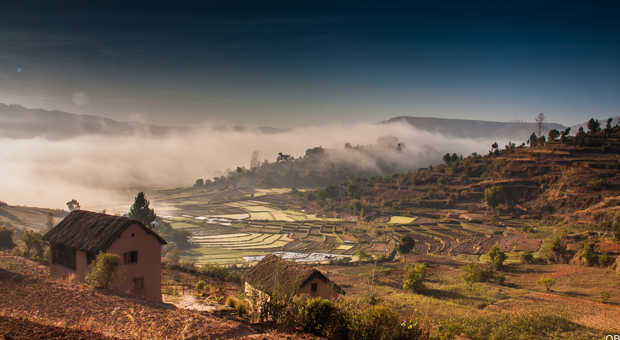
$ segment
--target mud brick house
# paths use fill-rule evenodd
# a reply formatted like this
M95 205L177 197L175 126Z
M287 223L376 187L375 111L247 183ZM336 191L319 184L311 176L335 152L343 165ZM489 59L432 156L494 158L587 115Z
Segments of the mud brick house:
M107 252L119 255L121 259L121 264L115 280L112 284L112 288L151 300L161 301L161 246L167 242L152 230L144 226L141 222L124 217L103 214L81 210L77 210L72 212L50 231L43 236L50 244L50 256L49 260L51 275L55 277L68 277L73 276L76 281L83 281L89 269L89 265L99 252Z
M272 296L277 295L284 297L289 297L305 295L311 297L319 297L332 300L345 293L338 285L331 281L326 277L317 269L299 264L295 262L285 260L275 255L267 255L258 264L251 268L245 276L245 282L244 289L245 293L255 305L251 308L260 308L260 304L264 301L268 301Z

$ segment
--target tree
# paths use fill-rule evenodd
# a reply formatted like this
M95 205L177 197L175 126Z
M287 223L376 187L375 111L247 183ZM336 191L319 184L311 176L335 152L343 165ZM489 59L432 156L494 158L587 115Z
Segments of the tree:
M563 143L564 142L566 138L570 133L571 129L569 126L568 128L566 128L563 132L562 130L560 138Z
M80 209L80 205L78 201L76 199L72 199L72 200L67 202L66 204L70 212L75 210L79 210Z
M474 262L464 265L462 277L465 282L472 286L474 282L485 282L489 280L492 275L488 270L484 270L478 263L472 263Z
M277 161L278 162L283 162L287 161L292 160L292 159L291 155L282 153L283 152L278 152Z
M485 189L484 194L484 200L488 207L489 206L494 211L499 204L500 202L500 194L499 190L496 186L492 186Z
M600 123L599 121L594 119L595 118L592 118L588 121L587 126L590 134L593 135L599 132L600 130Z
M195 187L199 187L204 186L204 180L201 178L199 178L195 181L194 186Z
M427 267L426 263L420 263L413 266L408 265L405 269L405 274L404 274L402 287L405 289L411 290L414 292L419 292L424 291L425 287L423 283L426 278L427 274Z
M596 251L596 247L595 243L591 242L584 244L583 254L582 252L581 258L585 260L585 261L588 266L592 266L598 263L598 255Z
M46 215L46 225L47 231L51 230L54 226L54 217L52 213L50 212L49 211Z
M110 253L99 253L96 258L93 264L91 264L91 269L86 276L86 282L93 287L103 289L109 288L114 280L118 269L121 263L120 257L118 255Z
M504 267L504 262L507 258L506 254L503 252L501 252L497 246L493 246L495 247L492 247L488 254L492 268L496 271L502 270Z
M133 204L130 208L128 215L131 218L139 221L148 227L151 227L151 223L155 220L156 216L154 210L149 207L149 202L146 198L144 192L139 192L135 198Z
M541 111L536 117L536 122L539 136L543 135L543 132L544 122L546 118L544 114Z
M494 142L491 146L493 150L497 149L498 147L498 143L496 142Z
M537 144L538 139L536 133L533 132L530 136L528 140L530 147L535 147Z
M9 250L14 248L15 244L12 237L13 235L13 230L10 229L3 225L4 226L0 226L0 249Z
M415 245L415 241L411 236L407 235L406 234L401 240L399 244L398 249L401 254L406 254L410 252L414 247Z
M44 250L44 243L41 234L37 232L31 231L27 231L22 235L22 240L25 244L26 248L25 255L28 257L35 259L42 259Z
M448 153L447 153L442 157L444 158L442 158L445 163L448 164L451 162L451 155Z
M550 292L553 285L555 285L556 281L556 280L552 278L548 278L543 275L537 281L538 284L544 287L547 292Z
M553 129L548 132L549 141L554 141L560 136L560 132L556 129Z

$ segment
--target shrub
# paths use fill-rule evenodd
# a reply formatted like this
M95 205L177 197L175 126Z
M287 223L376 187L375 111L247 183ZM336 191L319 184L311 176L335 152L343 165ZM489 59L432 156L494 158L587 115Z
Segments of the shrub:
M210 284L203 280L198 280L195 285L196 295L200 297L205 297L210 295L214 293L214 287Z
M493 246L487 255L490 257L490 263L493 269L494 270L498 271L503 269L504 265L504 261L505 261L507 257L504 252L501 252L497 246Z
M357 304L353 304L344 306L345 319L347 324L348 332L348 339L371 340L383 340L394 339L400 334L400 325L397 314L384 306L361 306Z
M341 319L338 309L328 300L317 298L311 298L301 302L301 323L304 332L309 332L318 335L326 336L330 333L340 333L335 329L342 326L341 322L339 326L336 322Z
M400 253L405 254L409 253L413 248L415 244L415 241L411 236L407 235L402 238L399 244L399 245L398 249Z
M607 267L610 263L612 259L609 257L607 253L604 253L598 256L598 265L601 267Z
M479 264L475 263L469 263L464 266L462 276L463 280L471 285L475 282L486 282L489 276L489 272L483 270Z
M9 250L13 249L16 246L14 242L12 237L13 235L13 231L4 226L0 226L0 249Z
M532 253L533 252L526 252L520 255L520 260L521 264L532 264L536 262L536 261Z
M610 298L610 293L605 291L602 291L600 294L600 302L606 304L609 302Z
M90 272L86 276L86 282L90 285L96 288L105 289L109 288L115 278L118 268L121 263L120 257L118 255L109 253L99 253L91 266Z
M44 242L40 233L32 231L27 231L23 234L22 239L25 244L26 248L25 252L25 256L37 260L41 260L43 256L44 250Z
M588 266L592 266L596 264L598 264L598 256L595 249L595 245L592 241L588 243L584 244L584 248L582 253L581 258L585 260L585 261Z
M419 292L424 291L425 287L423 283L426 278L427 274L427 266L425 262L420 264L416 264L413 266L407 266L405 269L405 274L404 274L402 287L405 289L411 290L414 292Z
M493 210L499 205L500 201L500 191L498 187L494 186L487 188L484 191L484 201L487 205L489 207Z
M210 264L204 264L200 269L200 273L206 276L214 278L221 281L224 281L240 283L241 281L241 277L238 273L234 272L227 268L221 266Z
M234 296L227 296L225 300L224 299L224 304L236 310L240 316L246 315L247 314L249 309L247 301L244 300L246 299L236 297Z
M551 290L552 286L555 285L556 281L555 279L546 277L543 274L537 281L538 284L544 287L547 292L553 291Z

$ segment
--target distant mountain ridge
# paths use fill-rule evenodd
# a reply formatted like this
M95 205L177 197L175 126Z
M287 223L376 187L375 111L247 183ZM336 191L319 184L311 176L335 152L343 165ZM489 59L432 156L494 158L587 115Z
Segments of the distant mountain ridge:
M507 139L516 142L521 142L526 140L532 133L537 131L537 124L530 122L505 122L474 120L460 119L451 119L427 117L399 116L381 122L380 124L387 124L400 123L407 124L421 130L458 138L487 138ZM556 123L546 122L543 128L545 134L551 129L564 130L566 126Z
M15 139L41 137L53 140L63 139L87 135L129 135L139 132L154 134L165 134L172 128L148 124L129 122L122 122L100 116L75 114L56 110L51 111L47 110L26 108L19 105L12 105L0 104L0 136Z

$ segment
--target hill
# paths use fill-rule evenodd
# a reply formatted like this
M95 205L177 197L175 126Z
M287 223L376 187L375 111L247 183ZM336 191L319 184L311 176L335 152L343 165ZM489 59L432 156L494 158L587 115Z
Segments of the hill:
M104 291L97 291L81 284L60 280L54 280L49 277L49 269L23 258L0 254L0 298L2 302L2 316L0 320L0 333L12 339L32 339L36 333L46 338L67 339L166 339L243 338L278 339L282 338L299 339L311 339L302 335L262 334L244 323L233 319L227 319L204 313L176 308L172 305L149 302Z
M355 216L370 220L383 216L396 215L408 212L414 214L419 209L427 208L484 213L492 206L498 213L526 218L531 217L555 216L567 221L583 223L598 223L602 221L612 221L620 216L620 126L614 128L601 130L591 133L580 132L575 136L547 142L540 139L529 147L510 144L504 150L497 149L485 156L474 154L465 158L454 155L444 155L445 164L405 174L397 174L386 177L360 178L338 186L333 186L305 194L309 207L328 215Z
M380 123L387 124L402 123L410 125L418 129L451 137L464 138L497 139L519 141L527 139L531 133L537 130L537 123L519 122L504 122L458 119L449 119L426 117L401 116L392 118ZM562 130L567 128L561 124L555 123L544 123L544 131L548 131L552 129Z
M111 119L93 115L83 115L54 110L54 111L27 108L17 105L0 104L0 133L3 137L15 139L40 137L52 140L65 139L89 134L112 135L129 135L139 132L157 135L169 132L170 128L154 125L131 122L121 122Z
M4 202L0 201L0 225L6 225L14 229L23 230L33 230L40 231L45 230L50 222L55 223L66 216L67 212L63 210L21 206L11 206Z

